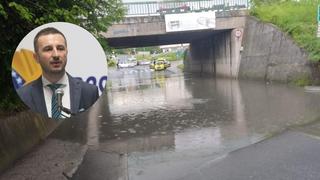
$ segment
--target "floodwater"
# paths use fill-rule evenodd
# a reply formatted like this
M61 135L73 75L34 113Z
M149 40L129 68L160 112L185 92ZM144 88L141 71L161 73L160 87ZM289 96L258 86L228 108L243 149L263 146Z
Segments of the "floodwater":
M280 84L226 79L221 79L205 76L183 74L173 66L165 71L155 72L146 67L142 67L123 69L110 69L108 89L95 113L90 113L99 118L91 118L88 127L88 143L93 153L115 154L120 156L117 160L109 161L109 172L105 174L111 179L183 179L190 171L194 171L212 161L218 160L230 152L255 143L267 138L288 128L307 123L316 120L320 114L318 103L320 99L320 94L305 92L303 88ZM93 178L89 174L93 172L94 166L84 165L79 171L75 179ZM88 157L87 165L92 158Z
M106 91L92 108L84 113L63 121L44 143L4 175L0 179L15 179L19 178L32 179L65 179L66 176L76 179L142 180L160 180L192 178L193 173L200 173L207 165L220 160L231 152L266 139L287 129L319 120L320 114L320 93L313 93L307 92L302 88L281 84L216 78L203 75L192 74L184 74L176 68L177 62L165 71L151 71L148 66L139 66L134 68L116 69L109 69L109 78ZM203 179L213 179L204 176Z

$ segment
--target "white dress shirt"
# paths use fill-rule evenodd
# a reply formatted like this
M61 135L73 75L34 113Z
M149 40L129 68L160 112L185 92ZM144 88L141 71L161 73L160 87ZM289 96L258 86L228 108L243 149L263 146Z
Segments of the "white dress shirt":
M64 91L64 95L62 97L62 106L66 108L70 109L70 95L69 80L67 75L65 72L64 76L55 84L62 84L62 86L60 88ZM48 114L49 117L51 117L51 108L52 94L52 90L46 85L51 84L53 84L46 79L46 78L42 76L42 78L44 97ZM62 111L62 118L66 117L70 117L71 116Z

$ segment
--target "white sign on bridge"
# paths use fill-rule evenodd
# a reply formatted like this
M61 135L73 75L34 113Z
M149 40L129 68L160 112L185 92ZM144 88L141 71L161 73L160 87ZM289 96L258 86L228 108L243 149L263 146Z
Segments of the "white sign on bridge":
M208 12L189 13L173 14L166 14L165 17L166 28L166 32L186 31L195 30L207 29L211 29L215 28L216 24L215 12L214 11Z

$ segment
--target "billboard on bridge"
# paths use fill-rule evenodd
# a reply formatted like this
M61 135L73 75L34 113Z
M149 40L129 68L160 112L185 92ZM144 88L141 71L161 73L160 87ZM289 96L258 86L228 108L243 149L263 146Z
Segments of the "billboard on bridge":
M207 12L195 12L191 13L173 14L166 14L165 17L166 28L166 32L186 31L195 30L207 29L211 29L215 28L216 24L215 12L214 11L211 11Z

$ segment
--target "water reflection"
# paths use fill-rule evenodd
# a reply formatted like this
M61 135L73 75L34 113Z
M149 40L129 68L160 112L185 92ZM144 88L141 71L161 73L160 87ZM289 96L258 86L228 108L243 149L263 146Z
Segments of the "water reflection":
M319 116L319 107L313 104L320 101L320 97L313 94L307 94L300 88L289 87L285 85L277 84L268 85L260 82L241 81L226 79L215 79L208 77L192 77L187 79L182 76L177 76L158 80L151 80L149 85L142 81L145 86L141 89L137 83L136 88L124 91L115 88L109 91L109 97L114 99L109 104L112 122L108 125L114 133L119 133L116 140L101 139L102 149L111 149L115 151L128 153L128 170L130 179L175 179L192 169L199 167L209 161L236 149L258 142L271 134L282 130L294 124L302 124L313 120ZM105 135L106 129L101 128L101 132ZM123 103L117 103L119 99Z
M217 149L221 147L221 133L219 128L213 127L215 128L190 129L180 133L175 134L175 138L174 147L175 152L183 152L187 150L192 150L210 148L210 149L214 148Z
M189 128L193 129L211 127L218 127L222 138L236 138L245 137L249 138L253 134L267 134L278 131L291 124L303 123L306 119L310 120L316 117L317 113L316 109L306 107L307 95L300 89L275 84L271 85L255 82L240 81L227 79L216 79L209 77L192 77L187 79L183 76L173 76L172 71L154 72L145 69L116 71L112 82L112 87L108 89L107 94L108 102L101 103L101 109L107 109L107 112L101 111L99 127L99 141L103 142L114 139L154 135L162 135L181 132ZM279 93L284 95L279 97ZM128 81L124 84L123 80Z
M86 131L82 134L83 130L77 130L81 135L86 134L86 143L99 152L120 154L121 157L114 167L127 167L126 175L122 174L118 177L126 177L130 179L178 179L192 169L198 168L207 162L224 155L229 152L259 141L292 125L301 124L311 121L319 117L320 107L317 105L320 99L320 95L306 93L301 89L279 84L266 84L258 82L223 79L215 79L211 77L187 77L175 74L171 71L155 72L149 71L145 68L138 69L116 70L111 77L111 85L107 91L97 103L94 108L88 111L84 117L78 118L78 122L86 123ZM71 125L78 127L85 126Z
M191 97L191 94L186 90L183 77L179 77L171 78L167 79L165 72L155 72L154 77L148 76L152 79L140 79L140 72L137 78L142 81L138 81L131 77L131 83L123 87L121 78L112 82L112 89L108 89L108 95L110 111L114 114L126 114L132 113L136 114L143 113L148 111L157 110L166 107L180 109L184 107L191 109L193 105L188 101Z

